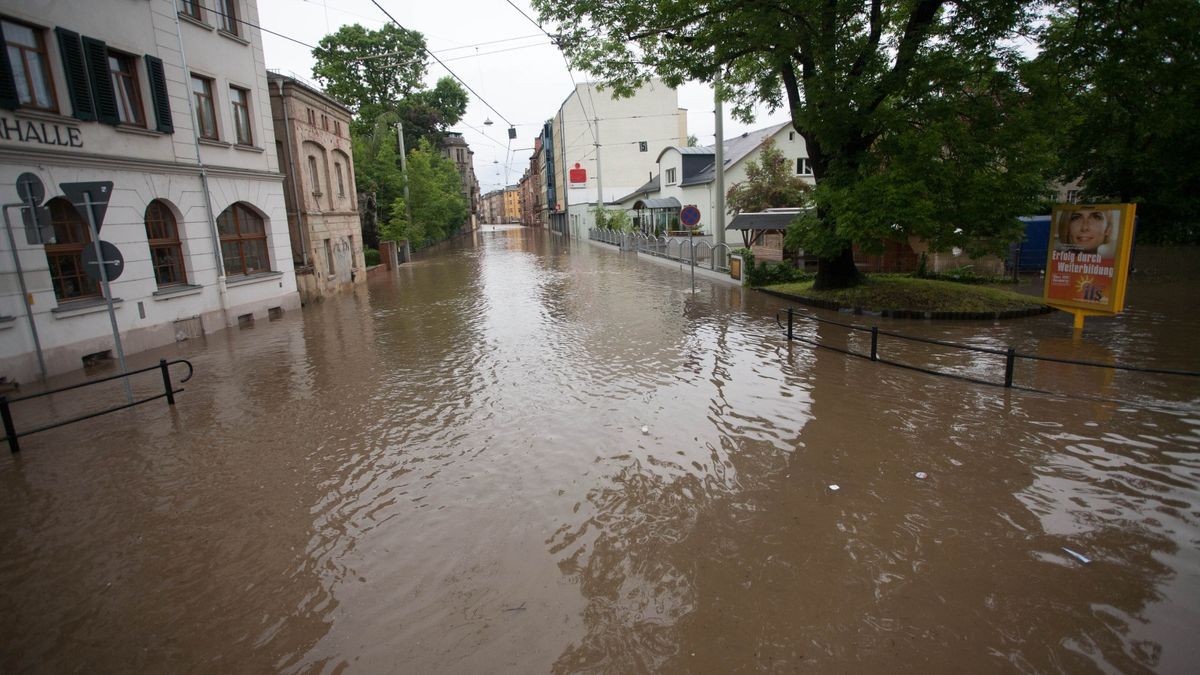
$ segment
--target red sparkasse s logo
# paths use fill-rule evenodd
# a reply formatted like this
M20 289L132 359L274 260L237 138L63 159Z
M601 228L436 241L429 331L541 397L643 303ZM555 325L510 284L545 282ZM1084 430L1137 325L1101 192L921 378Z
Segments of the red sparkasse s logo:
M587 182L587 170L581 167L580 163L575 163L574 168L569 170L569 181L572 187L581 186Z

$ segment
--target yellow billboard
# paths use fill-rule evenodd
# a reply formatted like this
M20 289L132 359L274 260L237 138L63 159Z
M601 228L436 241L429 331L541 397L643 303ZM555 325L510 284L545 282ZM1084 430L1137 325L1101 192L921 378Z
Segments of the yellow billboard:
M1076 314L1075 327L1082 327L1083 317L1090 315L1114 315L1123 310L1133 238L1135 204L1102 204L1096 205L1062 204L1053 207L1043 299L1046 304Z

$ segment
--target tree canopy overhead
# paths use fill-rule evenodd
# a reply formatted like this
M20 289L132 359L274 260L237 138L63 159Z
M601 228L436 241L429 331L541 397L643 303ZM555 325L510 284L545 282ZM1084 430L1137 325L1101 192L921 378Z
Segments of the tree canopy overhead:
M1200 243L1200 165L1195 161L1200 152L1200 14L1200 4L1194 0L1111 0L1068 4L1050 16L1037 63L1048 83L1064 93L1059 114L1064 137L1058 156L1061 176L1067 181L1082 177L1085 200L1138 202L1138 240L1160 243Z
M1037 123L1040 102L1022 82L1023 57L1013 39L1029 29L1034 18L1032 3L1015 0L984 0L958 4L943 0L794 0L784 3L730 0L532 0L543 20L559 25L561 46L576 66L596 73L619 94L627 94L652 75L675 87L688 80L713 82L743 120L756 102L789 109L794 128L803 136L817 186L812 195L815 211L797 225L792 236L801 247L820 256L817 283L821 287L847 286L858 282L852 246L871 250L912 233L929 239L935 248L956 245L979 251L1002 246L1020 230L1017 217L1045 193L1048 145Z
M374 31L357 24L342 26L338 31L322 38L313 54L316 61L313 70L314 76L329 95L343 102L356 113L366 106L387 107L421 89L427 69L424 38L421 33L402 28L389 23Z
M446 169L436 151L446 130L464 116L469 98L464 88L451 77L442 77L432 89L423 87L427 72L425 41L421 33L387 24L375 31L356 24L345 26L322 39L314 52L314 76L328 94L344 103L356 114L350 128L359 190L375 193L376 202L383 207L381 230L385 235L409 237L417 246L451 232L460 222L451 227L447 223L457 217L456 205L463 199L458 181L446 179ZM410 155L409 178L414 223L408 223L402 196L405 178L400 169L399 150L395 131L397 123L403 123L405 150Z
M425 41L422 33L386 24L376 31L355 24L342 27L336 32L324 37L314 51L314 77L330 96L344 102L355 114L352 132L357 135L372 133L380 117L392 113L391 122L403 121L405 128L406 147L413 148L425 137L436 145L447 128L460 120L465 113L468 101L467 91L450 76L440 78L433 88L425 89L424 82L427 72Z

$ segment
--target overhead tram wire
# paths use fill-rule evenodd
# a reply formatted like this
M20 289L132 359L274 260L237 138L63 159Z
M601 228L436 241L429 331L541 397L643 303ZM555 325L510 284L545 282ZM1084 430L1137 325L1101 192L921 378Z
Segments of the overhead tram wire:
M459 51L465 49L475 48L482 46L538 37L543 37L539 34L534 34L523 36L489 41L468 45L436 50L432 53L443 54L453 51ZM353 61L359 62L388 57L404 54L401 52L388 52L381 54L374 54L353 59ZM504 52L509 50L496 50L482 55ZM445 59L447 61L457 60L465 57L456 57ZM525 45L529 47L542 45L540 43L532 45ZM515 47L511 49L522 48L520 47Z
M498 147L505 148L506 146L476 127L464 121L460 120L457 124L461 124L469 128L479 134Z
M328 51L324 48L310 44L284 34L276 32L240 18L236 16L227 14L214 9L205 8L206 12L230 19L238 23L257 29L261 31L304 46L315 51Z
M647 139L644 141L640 140L634 141L626 141L600 144L600 147L612 147L638 144L642 142L652 143L659 141L664 141L677 140L676 136L667 138ZM581 160L591 157L595 153L594 149L580 157Z
M565 53L562 51L559 37L551 34L542 27L542 25L527 14L519 7L510 0L504 0L515 9L532 24L545 34L557 46L562 57L570 79L573 85L573 91L577 91L578 86ZM592 128L592 120L586 116L586 110L584 116L593 137L593 144L598 144L598 138L597 131ZM589 85L588 92L589 99L592 105L593 117L596 113L596 109L594 101L591 97L591 88Z
M436 53L443 54L447 52L473 48L483 46L537 37L542 37L544 33L539 34L534 34L488 41L467 45L437 50Z
M494 112L511 127L513 127L512 123L473 89L432 52L427 47L423 46L423 51L432 58L460 83L482 103L488 108ZM409 30L401 24L376 0L370 0L374 5L389 18L393 24L402 29Z
M518 50L537 47L541 47L546 45L546 43L537 43L535 44L523 45L476 54L454 57L445 59L446 62L450 62L455 61L486 56Z

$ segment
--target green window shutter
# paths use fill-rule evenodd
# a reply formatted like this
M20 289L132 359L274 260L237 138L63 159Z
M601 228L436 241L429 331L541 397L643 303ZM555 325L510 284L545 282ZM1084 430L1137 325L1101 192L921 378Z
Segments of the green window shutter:
M19 98L7 53L7 48L3 36L2 26L0 26L0 108L7 109L15 109L19 107Z
M68 89L74 117L81 120L88 121L96 120L96 113L93 101L87 68L84 57L79 34L57 26L56 32L63 64L66 84Z
M157 121L157 130L162 133L173 134L174 128L162 59L147 54L144 58L147 68L148 77L151 93L151 98Z
M103 123L115 125L120 122L119 115L108 62L106 45L103 41L85 36L81 39L87 68L89 74L95 109L98 119Z

